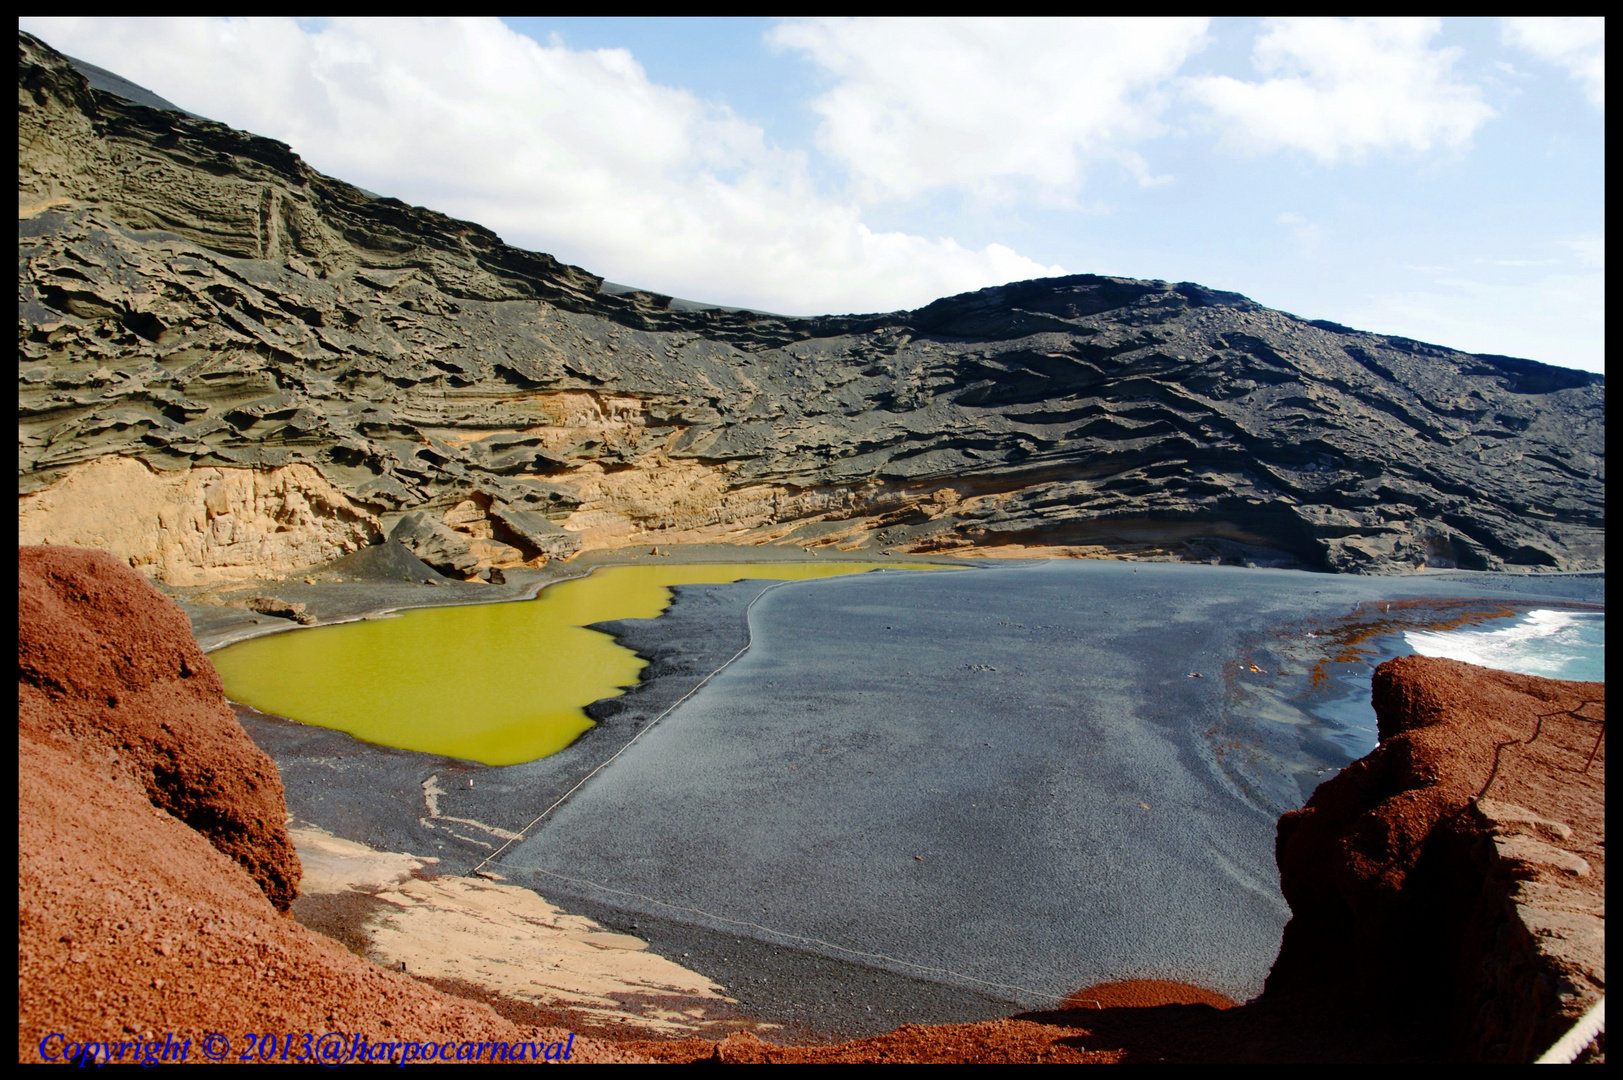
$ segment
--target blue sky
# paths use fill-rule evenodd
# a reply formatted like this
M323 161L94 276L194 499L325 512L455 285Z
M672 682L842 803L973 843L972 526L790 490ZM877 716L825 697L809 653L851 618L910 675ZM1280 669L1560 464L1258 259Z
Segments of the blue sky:
M1044 274L1088 272L1196 281L1302 315L1469 349L1604 370L1604 23L1600 20L1172 20L956 21L528 19L505 20L25 20L19 24L64 51L117 71L191 110L288 142L316 167L369 188L489 225L510 242L552 253L612 279L695 299L800 314L919 306L941 295Z

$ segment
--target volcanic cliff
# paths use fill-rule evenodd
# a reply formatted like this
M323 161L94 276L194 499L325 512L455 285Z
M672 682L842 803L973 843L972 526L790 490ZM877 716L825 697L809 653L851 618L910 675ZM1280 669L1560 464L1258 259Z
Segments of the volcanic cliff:
M722 541L985 554L1108 554L1255 561L1369 573L1419 566L1589 568L1604 565L1604 378L1515 358L1468 353L1299 318L1199 285L1076 275L1007 285L888 314L793 318L714 308L610 285L591 273L506 244L485 228L368 193L314 171L281 143L93 88L69 60L19 33L20 518L23 540L105 547L165 583L198 584L283 574L393 536L434 566L459 574L636 542Z

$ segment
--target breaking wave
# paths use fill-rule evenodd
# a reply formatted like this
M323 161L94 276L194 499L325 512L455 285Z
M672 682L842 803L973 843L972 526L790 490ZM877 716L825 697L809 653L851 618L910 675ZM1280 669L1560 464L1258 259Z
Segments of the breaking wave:
M1589 681L1605 681L1605 614L1536 609L1510 623L1496 628L1448 631L1406 631L1403 636L1410 649L1421 655L1454 659L1492 668L1543 677Z

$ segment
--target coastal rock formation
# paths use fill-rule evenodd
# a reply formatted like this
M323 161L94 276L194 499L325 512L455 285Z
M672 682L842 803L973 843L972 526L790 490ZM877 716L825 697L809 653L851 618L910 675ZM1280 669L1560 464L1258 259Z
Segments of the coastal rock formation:
M19 730L41 746L69 746L82 769L92 770L103 784L127 786L201 836L244 869L276 907L286 911L296 894L301 869L285 828L284 792L274 763L248 739L225 700L221 680L193 638L186 617L127 566L105 553L68 548L34 547L19 550Z
M1604 991L1604 684L1558 682L1413 656L1382 665L1375 684L1381 747L1319 788L1307 806L1280 821L1280 877L1294 915L1263 997L1235 1008L1207 991L1165 983L1086 988L1055 1012L941 1028L914 1027L834 1047L777 1047L749 1035L661 1044L575 1041L576 1058L741 1061L1232 1061L1531 1060ZM209 663L194 651L181 614L129 569L102 553L24 548L20 553L19 894L19 1059L36 1060L50 1031L113 1044L220 1032L334 1030L385 1038L553 1043L565 1033L517 1026L492 1011L366 963L277 913L267 896L297 875L279 829L284 813L274 766L253 774L230 716ZM350 557L388 551L402 574L424 572L393 544ZM221 815L245 803L260 807L229 822Z
M19 34L20 482L24 539L111 547L166 583L206 583L274 573L391 536L445 574L532 563L587 548L703 541L996 554L1093 554L1265 561L1363 573L1430 565L1580 569L1604 565L1604 381L1601 376L1309 322L1203 286L1080 275L1001 286L890 314L789 318L713 308L619 287L544 255L508 247L487 229L367 193L313 171L285 145L92 88L71 63L34 38ZM153 499L107 500L125 482Z
M202 467L156 473L136 458L107 455L71 472L59 483L22 499L19 516L20 541L33 545L65 543L97 547L174 585L196 585L269 578L339 558L381 538L375 513L350 501L309 464L299 463L261 470Z
M1502 672L1444 659L1405 656L1377 668L1373 691L1381 739L1379 748L1319 787L1304 808L1281 817L1277 845L1282 889L1293 910L1264 998L1336 989L1374 996L1388 1009L1450 1031L1455 1056L1466 1060L1528 1062L1553 1045L1604 992L1605 773L1604 732L1605 683L1564 682ZM1352 977L1358 987L1331 986Z
M55 549L20 551L19 894L19 1061L59 1060L68 1045L100 1044L104 1060L138 1060L150 1045L159 1054L189 1040L186 1061L254 1059L247 1033L342 1032L353 1051L357 1032L368 1045L403 1040L553 1044L569 1038L565 1031L518 1027L483 1005L438 993L403 974L375 967L276 911L290 900L300 872L287 841L281 785L273 765L251 745L225 705L216 674L192 641L183 615L131 570L104 554ZM625 1060L627 1055L577 1037L570 1060ZM269 1058L306 1049L297 1041L265 1050ZM203 1040L211 1034L229 1037L229 1051Z

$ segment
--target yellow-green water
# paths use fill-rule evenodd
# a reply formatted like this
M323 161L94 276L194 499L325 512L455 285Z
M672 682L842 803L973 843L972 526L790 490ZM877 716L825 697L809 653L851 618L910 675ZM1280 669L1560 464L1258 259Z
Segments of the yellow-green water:
M502 765L534 760L562 750L593 724L582 707L634 685L645 662L603 633L584 629L587 624L616 619L657 617L671 603L671 585L728 582L750 578L796 580L898 568L895 564L831 562L818 564L682 565L613 567L547 588L534 601L416 609L395 617L271 635L233 645L210 654L231 699L267 713L346 732L367 742Z

